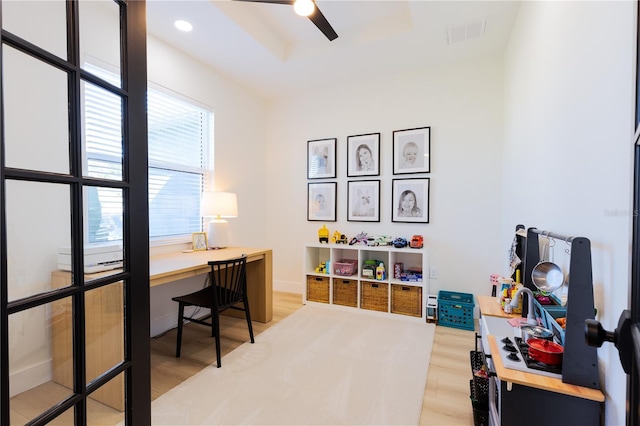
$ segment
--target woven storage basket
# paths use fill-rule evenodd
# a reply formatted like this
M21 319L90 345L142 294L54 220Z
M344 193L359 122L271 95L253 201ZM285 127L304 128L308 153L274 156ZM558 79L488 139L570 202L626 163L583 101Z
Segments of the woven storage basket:
M422 287L393 284L391 286L391 312L394 313L412 316L421 317L422 315Z
M379 311L388 312L388 283L377 282L361 281L361 308L364 309Z
M307 300L316 302L329 303L329 277L307 276Z
M348 306L353 307L357 307L357 280L340 279L334 278L333 281L333 304Z

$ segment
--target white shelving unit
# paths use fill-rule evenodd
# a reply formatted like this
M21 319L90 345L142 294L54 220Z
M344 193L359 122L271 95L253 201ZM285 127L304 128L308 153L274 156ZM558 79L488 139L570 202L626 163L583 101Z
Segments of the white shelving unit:
M428 248L416 249L407 247L403 248L396 248L392 246L374 246L339 244L313 243L304 246L304 303L324 303L348 306L357 309L365 309L415 317L426 321L426 307L429 290L429 263ZM367 260L375 260L384 262L387 277L382 280L362 276L363 266ZM395 263L402 263L405 270L419 268L422 272L422 281L404 281L394 277L394 267ZM334 264L346 259L355 260L358 272L350 276L335 274ZM325 273L317 273L316 268L323 262L328 262L329 269Z

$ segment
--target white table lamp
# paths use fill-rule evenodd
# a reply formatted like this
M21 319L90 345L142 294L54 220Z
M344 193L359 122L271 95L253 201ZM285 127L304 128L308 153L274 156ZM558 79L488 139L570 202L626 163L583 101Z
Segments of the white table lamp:
M213 219L209 222L208 231L208 244L210 248L223 248L228 246L228 223L224 218L233 218L238 216L237 201L237 197L235 193L223 192L204 192L201 203L201 212L203 217L212 217Z

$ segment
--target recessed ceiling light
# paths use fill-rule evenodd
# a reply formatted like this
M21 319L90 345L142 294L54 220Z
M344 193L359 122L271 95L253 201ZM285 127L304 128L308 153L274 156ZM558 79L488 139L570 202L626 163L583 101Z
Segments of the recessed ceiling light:
M193 28L192 24L184 20L175 20L174 24L176 28L182 31L187 32L191 31Z

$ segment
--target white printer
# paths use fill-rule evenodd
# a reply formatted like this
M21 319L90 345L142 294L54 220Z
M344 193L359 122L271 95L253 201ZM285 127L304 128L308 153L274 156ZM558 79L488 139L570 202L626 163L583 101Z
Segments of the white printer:
M121 245L116 243L105 243L85 246L84 251L84 272L87 274L100 272L123 267L123 250ZM72 271L71 250L71 246L61 246L58 251L58 268L67 271Z

